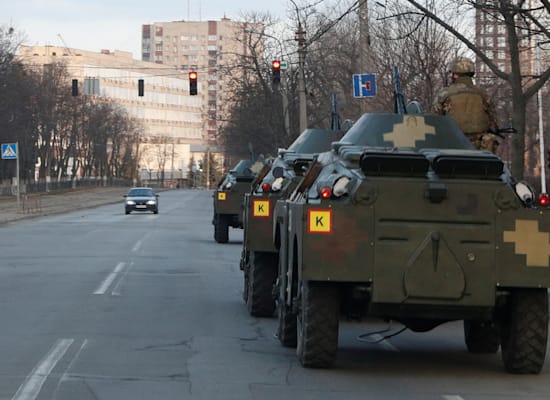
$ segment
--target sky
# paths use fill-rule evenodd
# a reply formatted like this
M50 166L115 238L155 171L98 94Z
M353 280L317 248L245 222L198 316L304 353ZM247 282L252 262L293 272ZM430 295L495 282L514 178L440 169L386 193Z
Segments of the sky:
M141 25L156 22L166 22L182 20L193 21L219 20L224 17L239 21L245 12L269 12L272 16L284 19L289 2L285 0L262 1L238 0L80 0L0 0L0 26L11 27L23 35L25 45L39 45L66 46L70 48L98 52L103 49L129 51L133 54L134 59L141 59Z

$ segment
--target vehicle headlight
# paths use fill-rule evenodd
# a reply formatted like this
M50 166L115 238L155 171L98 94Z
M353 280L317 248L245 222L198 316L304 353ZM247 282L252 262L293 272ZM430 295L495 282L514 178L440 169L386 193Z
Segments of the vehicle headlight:
M127 200L126 203L128 205L134 205L136 204L135 201L129 200Z
M344 176L340 178L339 178L335 183L332 190L334 196L339 197L349 192L348 185L350 181L350 179Z
M279 191L281 190L284 179L283 177L277 177L273 182L271 186L272 191Z
M229 182L225 184L223 188L226 190L231 189L232 185L233 186L232 182Z
M156 201L154 200L148 200L147 203L147 205L155 205L156 203Z
M523 182L518 182L515 186L515 190L517 195L523 203L527 205L531 205L532 204L535 197L535 193L534 191L528 183L521 181Z

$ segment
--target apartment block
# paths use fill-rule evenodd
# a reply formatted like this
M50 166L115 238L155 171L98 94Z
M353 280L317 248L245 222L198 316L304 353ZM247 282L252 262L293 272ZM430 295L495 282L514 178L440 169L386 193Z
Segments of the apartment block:
M218 145L221 141L219 136L221 120L222 122L227 105L224 101L224 86L228 79L236 79L235 75L227 72L246 55L246 46L243 45L245 36L253 29L259 33L262 28L224 18L219 21L188 21L156 22L152 24L142 26L142 60L175 67L181 70L185 74L195 70L198 74L198 95L206 112L205 116L206 132L205 141L210 145Z
M202 99L189 95L188 75L171 66L135 60L129 52L103 50L99 53L54 46L20 46L18 55L21 61L34 68L42 68L48 64L63 63L72 79L79 79L80 94L107 97L127 110L129 114L143 129L140 146L140 170L142 179L162 176L166 179L178 179L187 177L189 164L192 157L191 145L204 145L205 129ZM138 96L138 83L143 80L143 96Z

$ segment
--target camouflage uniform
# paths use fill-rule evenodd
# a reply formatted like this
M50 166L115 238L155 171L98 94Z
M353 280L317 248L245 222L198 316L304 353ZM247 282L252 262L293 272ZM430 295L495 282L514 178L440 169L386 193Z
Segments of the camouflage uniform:
M487 94L482 90L474 86L473 82L471 77L463 74L457 74L459 75L449 87L442 89L435 99L433 108L435 113L445 115L450 115L460 128L470 140L477 149L489 150L495 152L498 145L497 137L489 131L496 131L497 127L496 111L493 103Z

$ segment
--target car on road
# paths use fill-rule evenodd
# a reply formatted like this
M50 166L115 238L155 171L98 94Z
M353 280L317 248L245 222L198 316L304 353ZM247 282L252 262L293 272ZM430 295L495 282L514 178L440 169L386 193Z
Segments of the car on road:
M125 214L129 214L133 211L149 211L158 214L159 207L158 206L158 199L159 195L155 193L153 189L148 187L135 187L130 189L126 195L124 195L125 201Z

